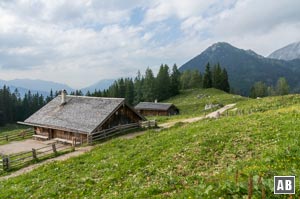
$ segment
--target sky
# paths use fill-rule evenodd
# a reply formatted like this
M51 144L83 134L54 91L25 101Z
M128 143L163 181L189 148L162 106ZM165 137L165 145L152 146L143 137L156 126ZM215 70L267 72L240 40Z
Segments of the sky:
M6 80L17 79L39 79L63 83L77 89L88 86L102 79L113 79L121 77L134 77L139 69L143 73L148 66L156 72L162 63L171 66L175 63L180 66L216 42L228 42L239 48L250 49L264 56L268 56L272 52L292 42L300 41L300 0L173 0L111 0L107 1L97 0L62 0L58 1L46 0L0 0L0 79Z

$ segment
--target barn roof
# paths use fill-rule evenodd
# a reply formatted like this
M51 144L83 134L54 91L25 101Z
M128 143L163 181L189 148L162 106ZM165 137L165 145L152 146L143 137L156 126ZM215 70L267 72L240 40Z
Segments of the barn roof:
M22 123L28 125L46 127L63 130L82 133L90 133L94 130L101 124L106 121L107 118L122 105L125 104L124 98L103 98L97 97L75 96L71 96L67 95L65 98L66 103L63 105L61 105L61 95L59 95L27 119Z
M158 110L167 111L171 106L175 106L171 103L163 103L147 102L141 102L135 106L135 109L138 110Z

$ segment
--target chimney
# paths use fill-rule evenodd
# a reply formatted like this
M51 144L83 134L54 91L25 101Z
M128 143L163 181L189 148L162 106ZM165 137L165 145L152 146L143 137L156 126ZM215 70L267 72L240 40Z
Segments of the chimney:
M67 104L66 103L66 90L63 89L61 92L61 105Z
M157 103L157 99L156 98L154 102Z

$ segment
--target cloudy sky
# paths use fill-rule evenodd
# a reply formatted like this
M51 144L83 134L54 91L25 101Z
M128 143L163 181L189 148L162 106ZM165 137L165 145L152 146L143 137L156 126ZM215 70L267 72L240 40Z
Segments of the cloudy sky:
M262 55L267 56L273 51L290 43L300 40L300 0L173 0L111 0L107 1L97 0L0 0L0 79L8 80L18 78L41 79L65 83L74 88L82 88L103 79L109 79L121 77L134 76L138 70L144 71L149 65L155 72L161 63L172 65L176 63L180 66L212 44L219 41L226 41L239 48L251 49Z

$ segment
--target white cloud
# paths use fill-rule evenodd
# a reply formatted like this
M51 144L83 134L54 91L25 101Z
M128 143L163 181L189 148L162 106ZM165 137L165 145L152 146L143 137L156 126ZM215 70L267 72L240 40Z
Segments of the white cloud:
M135 75L138 68L142 71L148 66L153 67L155 71L161 63L171 64L176 63L180 65L199 53L214 42L221 41L226 41L241 48L250 48L264 55L268 55L272 51L289 43L300 40L300 13L298 9L300 5L300 1L296 0L279 1L239 0L214 0L210 1L178 0L165 1L161 0L148 1L130 0L126 1L120 0L105 1L89 0L64 0L60 1L38 0L13 0L0 2L0 79L27 78L42 78L70 84L74 87L84 87L101 79L115 78ZM131 24L132 12L136 9L140 9L141 23Z

